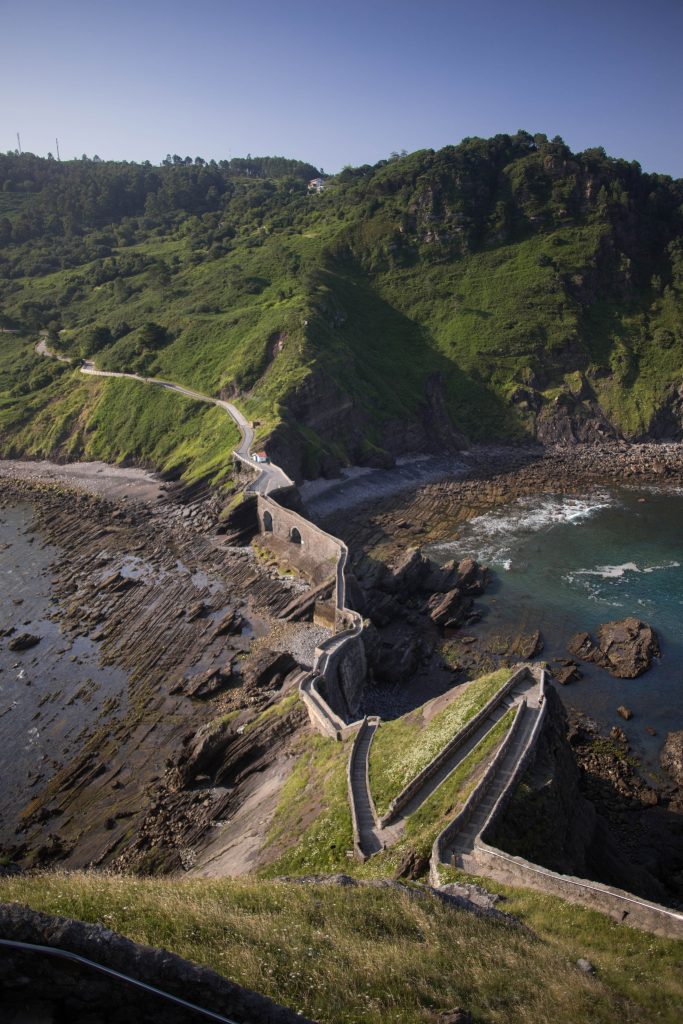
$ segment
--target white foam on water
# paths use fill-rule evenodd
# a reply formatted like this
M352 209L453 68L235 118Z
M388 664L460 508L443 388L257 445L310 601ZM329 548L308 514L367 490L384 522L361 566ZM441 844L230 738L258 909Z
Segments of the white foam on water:
M616 504L616 499L605 492L596 492L584 497L557 495L538 495L520 498L512 504L495 509L474 518L465 525L459 540L435 545L433 549L449 557L462 557L468 554L481 562L497 565L509 572L513 567L513 551L518 541L527 535L548 530L559 525L578 525L605 509Z
M680 567L681 563L677 561L672 561L660 565L640 567L635 562L629 562L618 565L610 565L598 566L594 569L589 570L587 569L576 570L571 573L567 574L564 578L572 583L576 576L596 576L605 579L614 579L623 577L627 572L640 573L652 573L657 571Z

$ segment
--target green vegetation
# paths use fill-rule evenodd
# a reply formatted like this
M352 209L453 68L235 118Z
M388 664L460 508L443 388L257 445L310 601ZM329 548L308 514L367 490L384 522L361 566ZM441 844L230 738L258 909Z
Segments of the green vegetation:
M347 766L353 739L341 743L312 733L300 737L296 763L282 790L267 842L272 861L261 873L265 878L342 871L364 879L379 879L395 875L408 855L428 859L434 839L460 809L479 779L490 757L502 741L513 720L514 712L510 711L491 729L489 733L407 821L403 835L392 847L375 855L363 865L352 859L353 838L347 788Z
M598 977L623 998L649 1007L644 1020L674 1021L683 998L683 979L680 972L682 941L661 939L632 928L621 926L606 915L571 904L557 897L525 889L509 887L497 882L448 869L454 880L477 883L505 898L501 908L519 918L550 946L571 960L584 956L595 966Z
M232 471L232 452L239 442L239 430L223 410L194 401L179 394L133 381L87 378L62 364L52 364L36 356L24 356L30 374L46 374L50 381L38 391L0 395L0 427L4 443L0 444L0 454L5 457L21 456L98 459L114 463L133 463L182 476L188 482L203 477L218 483L228 482Z
M617 926L607 918L536 894L510 892L506 908L519 915L533 931L514 928L445 906L436 899L384 888L205 879L178 881L78 873L52 873L0 879L0 900L21 902L41 911L100 923L139 942L168 949L292 1007L323 1024L433 1021L435 1013L461 1006L468 1008L478 1023L563 1024L661 1021L675 1023L683 994L680 972L681 945ZM573 964L579 956L588 957L598 970L596 978L586 977Z
M94 357L102 367L160 375L214 395L228 393L258 422L259 444L275 434L284 444L295 472L314 476L345 461L383 462L399 423L423 423L426 406L473 439L532 436L550 418L565 417L578 427L598 406L617 428L634 437L649 430L683 372L683 184L594 150L574 155L561 140L521 132L412 154L339 173L319 196L306 195L306 181L316 168L280 157L212 162L169 156L160 167L89 160L57 162L25 154L0 156L0 324L20 329L28 340L47 330L52 345L72 355ZM57 423L53 453L77 453L93 394L77 386L68 369L37 367L28 349L4 334L0 339L0 407L4 451L31 451L36 442L24 429L38 408ZM191 478L216 472L211 454L189 450L173 426L165 443L129 457L186 466Z
M268 877L346 870L350 863L346 854L353 848L352 822L348 800L346 771L352 740L341 743L315 733L305 733L300 739L296 763L283 788L266 843L272 852L273 862L262 874Z
M377 811L380 816L386 813L391 802L403 789L433 758L454 735L467 724L510 677L511 670L503 668L470 682L466 689L457 695L441 710L429 718L430 704L425 705L396 720L381 723L370 749L370 786Z
M503 740L513 722L515 712L511 708L493 727L474 749L465 757L461 763L420 807L407 819L405 833L401 845L415 851L417 855L426 858L430 856L433 843L437 836L459 812L477 784L491 757Z

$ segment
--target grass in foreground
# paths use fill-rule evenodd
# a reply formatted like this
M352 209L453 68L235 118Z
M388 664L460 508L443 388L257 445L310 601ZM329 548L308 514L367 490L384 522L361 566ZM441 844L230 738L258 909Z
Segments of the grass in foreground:
M411 897L404 891L370 887L351 888L244 880L198 880L176 881L78 873L48 874L0 879L0 900L26 903L38 910L102 924L139 942L162 947L211 967L239 983L262 992L323 1023L432 1022L439 1011L466 1006L479 1024L558 1024L669 1021L676 1021L676 998L682 994L677 969L682 945L627 930L579 908L567 907L566 919L534 909L534 897L527 898L528 925L538 914L539 936L443 906L431 896ZM583 976L572 962L583 954L598 966L598 978Z
M487 702L504 684L511 675L511 669L503 668L473 681L442 710L435 714L429 721L425 721L425 707L420 708L394 721L381 723L370 750L370 785L379 816L385 814L391 802L401 791L433 758L441 749Z
M519 918L551 947L574 962L581 955L592 963L601 981L621 997L648 1008L647 1021L678 1022L683 1001L683 942L659 938L648 933L620 925L606 915L577 906L551 895L503 885L490 879L472 876L450 869L446 873L454 880L476 882L491 892L501 893L505 900L501 908Z

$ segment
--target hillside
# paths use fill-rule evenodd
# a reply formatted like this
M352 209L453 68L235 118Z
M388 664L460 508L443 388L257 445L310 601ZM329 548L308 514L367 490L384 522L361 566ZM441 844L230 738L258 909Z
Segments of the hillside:
M423 891L400 886L309 884L232 879L192 881L72 873L47 873L0 879L0 900L21 902L44 912L100 923L139 942L163 947L223 974L321 1022L445 1022L456 1006L466 1008L477 1023L566 1024L577 1021L612 1022L676 1021L681 992L679 964L681 944L626 929L600 915L539 894L510 890L502 907L528 927L517 927L446 904ZM587 957L596 969L595 977L581 972L576 965L578 957Z
M633 438L683 435L683 181L642 172L638 165L607 157L600 148L574 155L561 140L519 132L341 171L319 195L306 192L313 166L277 158L212 162L168 157L160 167L89 160L60 163L25 154L0 156L0 325L19 333L0 335L0 455L126 458L188 476L218 478L226 472L217 452L230 447L211 411L189 410L179 421L164 408L166 399L141 388L133 399L111 382L83 381L74 368L41 360L32 349L40 331L67 356L94 358L100 367L161 376L212 394L236 397L277 461L299 478L333 472L343 463L385 464L399 453L496 439L595 440L616 435ZM133 418L156 424L133 439L114 425Z

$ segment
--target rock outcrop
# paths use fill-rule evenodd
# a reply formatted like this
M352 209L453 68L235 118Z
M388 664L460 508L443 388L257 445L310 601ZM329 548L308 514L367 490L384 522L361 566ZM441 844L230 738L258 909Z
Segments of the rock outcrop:
M669 732L660 754L660 764L670 775L678 787L683 787L683 730Z
M568 648L571 653L582 660L594 663L606 669L616 678L634 678L645 672L650 666L653 657L659 657L660 651L657 636L652 628L635 617L628 617L622 620L609 622L600 626L597 632L597 644L589 633L576 633L569 642Z
M12 903L0 906L0 933L5 939L62 949L225 1017L275 1024L306 1023L303 1016L228 980L208 968L200 967L164 950L138 944L99 925L87 924L61 917L52 917ZM197 1013L107 975L72 962L20 950L5 949L0 960L0 1018L4 1021L56 1022L61 1021L96 1021L100 1024L192 1024L200 1017Z

